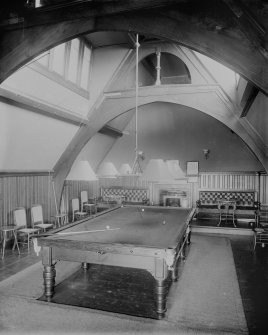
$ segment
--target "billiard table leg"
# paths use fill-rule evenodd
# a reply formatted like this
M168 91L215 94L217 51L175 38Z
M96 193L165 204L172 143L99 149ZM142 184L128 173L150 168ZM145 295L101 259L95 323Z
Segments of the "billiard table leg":
M179 257L175 262L174 266L171 271L172 275L172 281L175 282L178 280L178 267Z
M187 244L189 245L191 242L191 233L192 233L190 229L187 235Z
M43 277L44 279L44 293L46 298L48 302L50 302L53 295L54 294L55 280L56 275L55 264L50 264L52 265L44 265Z
M155 292L156 290L156 310L158 315L158 319L160 319L164 318L166 310L166 287L165 280L161 279L156 279Z

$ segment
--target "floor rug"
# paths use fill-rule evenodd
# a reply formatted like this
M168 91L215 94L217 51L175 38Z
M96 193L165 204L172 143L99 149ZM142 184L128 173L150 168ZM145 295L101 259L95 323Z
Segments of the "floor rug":
M209 237L201 235L193 235L191 247L182 273L178 282L172 285L169 292L167 303L168 310L166 316L163 320L154 320L111 312L102 311L80 307L43 302L36 299L42 295L43 288L42 281L42 265L39 263L0 283L0 332L15 333L33 333L37 334L66 333L78 334L87 333L94 334L111 333L146 334L150 333L159 334L247 334L247 327L237 280L231 247L228 239L220 237ZM58 285L78 271L79 264L64 262L58 262L57 267L57 281Z

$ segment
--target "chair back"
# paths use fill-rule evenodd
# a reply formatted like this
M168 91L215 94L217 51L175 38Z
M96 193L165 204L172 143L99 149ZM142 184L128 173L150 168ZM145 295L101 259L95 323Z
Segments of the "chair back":
M34 205L32 205L31 210L31 215L32 223L33 227L36 223L43 223L43 214L42 205L38 204Z
M88 192L86 191L81 191L81 204L88 202Z
M72 198L72 210L73 212L78 211L79 211L79 199L78 198L74 198L73 200Z
M24 207L20 207L18 208L17 208L13 211L14 223L17 227L27 227L27 224L26 211Z

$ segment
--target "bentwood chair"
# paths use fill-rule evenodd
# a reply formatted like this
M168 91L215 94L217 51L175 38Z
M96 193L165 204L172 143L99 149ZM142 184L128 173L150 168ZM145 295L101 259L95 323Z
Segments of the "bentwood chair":
M218 225L219 227L224 219L226 223L228 220L228 219L232 220L233 226L236 227L235 221L236 207L236 201L234 200L218 200L219 221Z
M13 211L14 224L17 226L17 230L16 230L18 238L21 235L26 235L27 239L28 250L29 250L30 242L30 238L34 235L39 233L39 228L28 228L26 215L26 211L24 207L20 207L13 210ZM20 243L24 243L22 242L18 241Z
M92 202L89 202L88 193L87 191L81 191L81 211L88 211L90 215L92 215L92 211L93 209L95 214L96 212L96 203Z
M52 223L44 223L43 212L43 210L42 205L38 204L36 204L31 206L31 215L32 225L33 229L35 227L39 228L43 231L45 232L48 229L54 228Z
M79 219L78 220L86 216L87 214L86 212L82 211L80 211L79 204L79 200L78 198L74 198L73 200L72 198L72 222L76 221L75 220L75 219Z
M257 225L254 229L254 251L258 243L259 244L263 247L265 247L267 244L268 246L268 208L265 206L260 206L260 208L256 213L256 219Z

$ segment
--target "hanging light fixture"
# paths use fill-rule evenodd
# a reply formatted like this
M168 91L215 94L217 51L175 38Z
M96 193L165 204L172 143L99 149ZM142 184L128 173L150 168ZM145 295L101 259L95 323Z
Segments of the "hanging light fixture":
M138 67L139 59L139 46L140 48L139 40L139 36L140 35L136 34L136 78L135 82L136 86L135 93L135 159L133 164L131 173L137 175L141 174L142 173L142 169L140 163L141 160L144 160L144 152L139 150L138 145L138 107L139 87Z
M123 163L120 168L119 171L119 175L123 176L130 175L132 172L132 170L129 164L127 163Z
M116 178L119 174L119 173L112 162L103 162L98 169L97 174L99 178Z
M91 167L88 161L77 161L73 166L70 172L66 178L66 180L74 180L79 181L77 180L86 181L94 181L98 180L98 179L95 173Z

